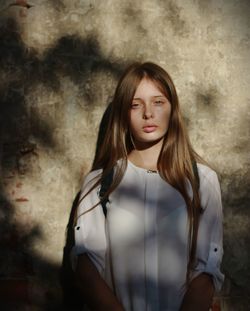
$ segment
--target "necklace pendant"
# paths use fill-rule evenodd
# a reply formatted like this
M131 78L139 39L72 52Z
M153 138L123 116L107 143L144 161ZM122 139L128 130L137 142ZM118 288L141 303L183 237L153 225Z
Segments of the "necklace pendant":
M152 173L150 174L154 173L158 173L158 171L156 170L147 170L147 173Z

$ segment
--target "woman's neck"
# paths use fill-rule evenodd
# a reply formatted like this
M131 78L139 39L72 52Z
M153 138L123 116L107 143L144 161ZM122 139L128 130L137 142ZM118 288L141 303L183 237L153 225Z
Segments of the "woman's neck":
M137 149L133 149L129 155L128 156L128 160L134 164L135 165L142 168L150 170L157 170L157 164L159 156L162 146L162 141L160 144L160 142L156 144L146 148Z

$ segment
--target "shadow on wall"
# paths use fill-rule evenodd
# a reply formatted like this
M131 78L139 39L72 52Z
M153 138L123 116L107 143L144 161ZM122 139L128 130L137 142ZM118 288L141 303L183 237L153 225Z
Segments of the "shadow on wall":
M0 27L0 65L1 69L0 96L0 148L1 172L3 177L0 189L0 232L1 236L0 273L0 305L6 305L6 310L10 310L9 301L33 305L37 307L41 306L42 310L55 310L55 292L51 290L54 286L60 267L42 259L32 250L32 245L44 237L38 224L32 224L28 226L20 223L15 217L15 207L12 202L20 202L26 198L21 198L17 201L13 195L6 194L6 189L10 185L15 188L22 186L15 181L17 176L21 178L32 169L30 163L39 157L37 143L46 148L56 150L57 144L53 138L53 126L42 119L36 111L37 101L32 110L27 107L26 97L36 86L41 84L49 90L56 92L61 91L60 76L67 76L76 84L82 85L89 78L91 74L103 71L108 72L117 77L123 68L125 64L121 62L112 62L104 57L95 38L91 37L84 40L75 35L62 37L39 58L35 49L28 49L21 38L17 24L14 19L9 19ZM175 29L177 34L185 35L183 22L178 14L176 6L172 5L172 11L171 16L177 14ZM242 197L242 209L234 213L245 213L247 197ZM84 98L91 108L90 93L83 93ZM242 250L246 247L247 237L239 235L239 240L243 241ZM211 107L211 98L202 98L207 105ZM43 288L31 286L38 279ZM231 262L227 261L227 272L230 276ZM226 256L231 257L232 248L227 248ZM225 206L230 200L231 190L225 200ZM62 1L52 1L60 6ZM237 193L238 188L233 187L233 192ZM241 285L247 284L244 279ZM247 267L246 275L250 272ZM145 29L139 31L144 33ZM228 177L233 180L232 176Z
M250 302L250 248L248 247L249 243L249 209L250 195L249 191L250 187L250 168L246 168L243 175L241 170L234 174L229 176L222 176L223 179L229 180L228 189L227 193L224 194L224 204L227 208L224 212L225 216L224 231L224 249L223 268L227 277L230 281L230 284L225 283L224 289L225 292L229 291L232 297L242 297L237 299L240 300L244 297L246 301Z
M22 187L22 182L16 182L18 176L22 178L29 169L28 161L33 157L37 156L36 149L36 145L30 141L31 135L45 146L51 148L55 145L50 134L50 127L46 122L39 120L36 114L29 115L25 102L25 95L28 91L33 77L27 69L30 64L36 64L36 60L34 52L28 53L19 35L16 23L12 20L8 20L8 23L0 28L0 59L1 75L0 96L1 100L0 113L0 125L1 167L2 179L0 191L0 211L1 215L0 222L1 246L0 263L0 292L1 310L13 310L22 305L40 303L38 294L35 299L39 301L32 301L30 295L30 291L35 289L32 285L37 277L35 270L38 266L42 274L46 275L46 282L52 281L51 277L54 275L57 268L52 264L44 261L32 251L32 247L37 240L42 238L42 233L38 224L23 224L16 220L15 210L13 202L21 204L29 199L17 196L15 191ZM6 193L6 188L10 189L10 185L12 190L10 195ZM49 292L45 292L50 300L51 296ZM40 291L39 286L35 290Z
M67 36L60 38L56 44L47 51L41 60L34 49L28 49L21 38L17 24L12 18L1 24L0 33L0 65L1 69L0 96L1 100L0 109L0 155L2 179L0 190L0 232L1 236L0 271L0 300L1 310L17 310L23 306L40 307L44 310L56 310L56 306L60 303L58 296L59 285L54 283L58 280L60 267L43 259L32 250L32 246L44 237L39 225L30 223L24 224L19 222L16 216L16 205L29 200L23 197L17 198L14 190L22 187L22 183L15 181L20 180L32 170L31 162L35 162L39 156L38 144L47 149L55 149L57 145L53 138L53 126L42 119L36 111L36 101L32 110L27 105L26 98L35 86L42 84L49 90L60 92L60 83L59 76L68 76L75 84L82 83L89 78L90 74L102 71L108 72L117 77L124 65L111 62L103 57L96 41L92 38L82 40L76 36ZM87 102L92 105L88 94L84 94Z

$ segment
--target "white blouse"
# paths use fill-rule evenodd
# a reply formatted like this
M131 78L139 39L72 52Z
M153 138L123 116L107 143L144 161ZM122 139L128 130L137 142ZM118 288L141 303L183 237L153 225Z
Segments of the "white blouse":
M110 201L107 205L107 217L105 218L101 205L79 217L75 229L75 246L72 253L75 262L78 254L87 253L102 276L113 290L126 311L175 311L179 310L185 291L186 272L188 260L188 221L186 205L183 197L178 191L160 177L159 173L154 173L138 167L128 161L127 169L120 184L109 197ZM222 241L222 210L220 188L216 173L205 165L198 164L198 171L200 179L200 195L203 212L200 219L197 244L197 263L195 269L192 273L193 278L204 272L212 275L215 288L217 292L221 287L224 277L220 270L220 266L223 254ZM78 216L89 209L99 201L98 192L100 187L93 190L81 203L78 210ZM94 178L100 174L101 170L90 172L86 177L82 188L81 197L85 194L95 182ZM192 192L189 184L190 197Z

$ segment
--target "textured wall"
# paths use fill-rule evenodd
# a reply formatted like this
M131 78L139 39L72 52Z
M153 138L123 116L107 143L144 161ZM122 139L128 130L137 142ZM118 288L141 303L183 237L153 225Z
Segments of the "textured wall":
M103 112L112 95L119 73L129 62L137 60L157 62L168 70L176 84L192 141L198 152L213 165L220 175L225 215L225 253L223 267L226 277L225 285L217 305L222 310L248 310L250 281L249 195L250 177L250 126L249 103L250 63L249 56L250 34L249 0L182 0L174 1L148 0L108 1L94 0L9 0L0 0L0 7L0 157L1 165L0 204L0 300L6 304L6 310L54 310L60 306L61 297L58 276L65 240L65 231L73 200L80 186L82 176L89 170L94 153L96 137ZM9 306L9 297L18 303Z

